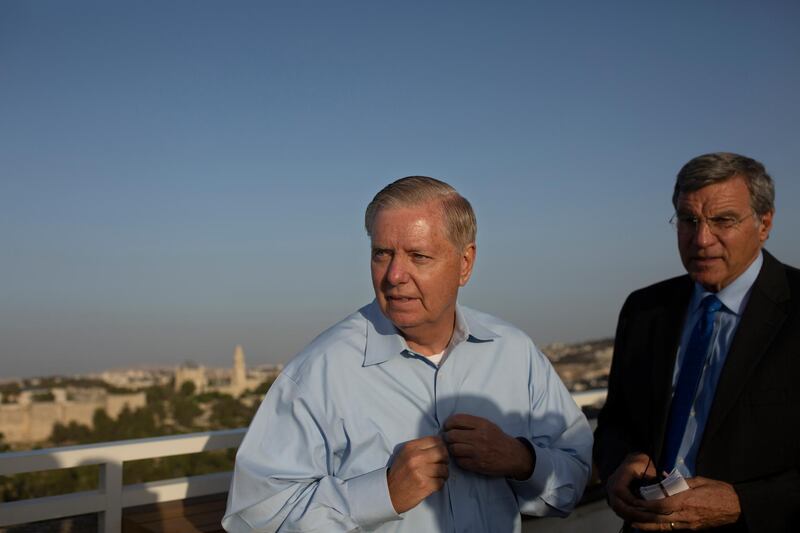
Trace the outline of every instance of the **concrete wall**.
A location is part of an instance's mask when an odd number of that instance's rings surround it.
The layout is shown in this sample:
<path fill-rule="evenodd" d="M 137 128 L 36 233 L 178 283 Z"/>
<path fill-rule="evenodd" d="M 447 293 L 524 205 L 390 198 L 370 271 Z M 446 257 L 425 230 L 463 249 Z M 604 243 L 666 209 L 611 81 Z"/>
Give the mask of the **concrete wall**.
<path fill-rule="evenodd" d="M 58 396 L 61 401 L 45 402 L 36 402 L 0 405 L 0 430 L 4 435 L 5 442 L 12 444 L 38 442 L 49 438 L 55 423 L 67 424 L 74 422 L 92 427 L 94 414 L 97 409 L 104 409 L 111 418 L 116 418 L 126 405 L 132 410 L 146 405 L 146 396 L 144 392 L 130 394 L 108 395 L 102 394 L 97 398 L 87 401 L 70 401 Z"/>

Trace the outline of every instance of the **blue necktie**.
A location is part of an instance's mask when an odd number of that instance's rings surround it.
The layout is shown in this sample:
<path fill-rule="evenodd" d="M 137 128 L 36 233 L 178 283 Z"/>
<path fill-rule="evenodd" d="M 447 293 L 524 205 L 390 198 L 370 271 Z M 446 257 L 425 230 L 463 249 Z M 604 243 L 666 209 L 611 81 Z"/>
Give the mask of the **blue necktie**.
<path fill-rule="evenodd" d="M 691 333 L 672 400 L 668 421 L 664 448 L 662 455 L 661 467 L 662 471 L 670 472 L 674 467 L 677 456 L 682 440 L 709 349 L 714 327 L 714 319 L 716 314 L 722 307 L 720 300 L 714 295 L 708 295 L 701 303 L 702 313 Z"/>

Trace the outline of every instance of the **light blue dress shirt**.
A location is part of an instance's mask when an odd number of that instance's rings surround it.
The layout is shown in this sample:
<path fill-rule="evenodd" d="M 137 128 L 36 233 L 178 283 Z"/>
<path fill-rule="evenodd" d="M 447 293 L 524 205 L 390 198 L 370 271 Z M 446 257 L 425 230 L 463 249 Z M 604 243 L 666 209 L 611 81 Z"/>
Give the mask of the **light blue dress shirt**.
<path fill-rule="evenodd" d="M 676 467 L 684 477 L 694 477 L 697 453 L 710 411 L 716 389 L 727 355 L 748 300 L 751 290 L 763 263 L 763 258 L 760 253 L 749 267 L 729 285 L 715 294 L 723 306 L 716 316 L 711 340 L 701 377 L 676 460 Z M 673 375 L 672 387 L 674 392 L 685 352 L 693 329 L 701 314 L 701 301 L 711 293 L 696 283 L 687 313 Z"/>
<path fill-rule="evenodd" d="M 413 353 L 374 301 L 320 335 L 288 364 L 267 394 L 239 449 L 223 525 L 228 531 L 336 532 L 345 531 L 416 532 L 520 532 L 520 513 L 563 516 L 571 510 L 581 496 L 589 474 L 592 436 L 588 423 L 548 361 L 523 332 L 499 319 L 459 306 L 456 312 L 456 331 L 446 357 L 438 367 Z M 509 435 L 527 437 L 536 451 L 536 466 L 529 480 L 517 481 L 480 475 L 460 469 L 452 460 L 447 484 L 401 516 L 394 511 L 388 491 L 387 470 L 395 453 L 409 440 L 441 433 L 445 419 L 459 412 L 488 418 Z"/>

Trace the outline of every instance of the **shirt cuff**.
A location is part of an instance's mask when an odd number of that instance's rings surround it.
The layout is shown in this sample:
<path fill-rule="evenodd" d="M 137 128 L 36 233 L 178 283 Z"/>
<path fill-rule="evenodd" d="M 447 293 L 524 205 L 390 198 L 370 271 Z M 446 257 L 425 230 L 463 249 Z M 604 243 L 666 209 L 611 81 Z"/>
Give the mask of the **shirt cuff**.
<path fill-rule="evenodd" d="M 533 444 L 536 456 L 536 462 L 532 475 L 526 480 L 516 480 L 507 478 L 508 483 L 517 496 L 519 503 L 540 500 L 546 504 L 547 512 L 541 510 L 535 513 L 523 512 L 527 514 L 534 514 L 544 516 L 566 516 L 569 512 L 570 506 L 567 510 L 563 510 L 564 503 L 559 504 L 554 501 L 560 499 L 555 495 L 551 493 L 553 484 L 559 480 L 554 479 L 555 473 L 555 466 L 551 450 L 547 448 Z"/>
<path fill-rule="evenodd" d="M 553 466 L 551 460 L 539 461 L 540 454 L 542 455 L 541 448 L 537 448 L 530 440 L 524 437 L 517 437 L 517 440 L 524 444 L 531 454 L 533 461 L 533 469 L 529 478 L 524 480 L 517 480 L 512 478 L 508 478 L 509 482 L 518 486 L 534 487 L 538 489 L 544 489 L 547 480 L 553 470 Z"/>
<path fill-rule="evenodd" d="M 397 514 L 392 504 L 388 488 L 387 468 L 381 468 L 347 480 L 348 498 L 350 502 L 352 517 L 356 523 L 362 526 L 371 526 L 394 520 L 401 520 L 402 516 Z"/>

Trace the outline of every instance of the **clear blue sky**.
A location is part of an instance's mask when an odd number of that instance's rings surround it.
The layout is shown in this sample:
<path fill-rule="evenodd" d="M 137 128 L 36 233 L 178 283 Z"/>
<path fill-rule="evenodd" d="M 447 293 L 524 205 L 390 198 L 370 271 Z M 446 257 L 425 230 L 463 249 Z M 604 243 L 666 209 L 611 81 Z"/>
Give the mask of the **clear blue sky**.
<path fill-rule="evenodd" d="M 216 366 L 228 365 L 235 343 L 243 344 L 250 364 L 285 361 L 323 329 L 371 299 L 367 239 L 362 227 L 363 208 L 379 188 L 398 177 L 424 173 L 450 182 L 474 203 L 479 223 L 477 268 L 460 301 L 511 320 L 540 344 L 612 336 L 620 305 L 630 290 L 682 272 L 668 218 L 674 174 L 690 157 L 713 150 L 737 151 L 762 160 L 777 182 L 777 216 L 768 248 L 784 261 L 800 266 L 799 240 L 800 4 L 796 2 L 680 1 L 662 2 L 409 2 L 3 1 L 0 10 L 0 377 L 76 372 L 190 359 Z"/>

